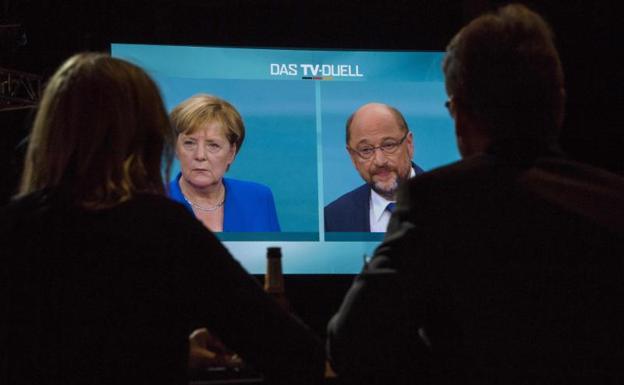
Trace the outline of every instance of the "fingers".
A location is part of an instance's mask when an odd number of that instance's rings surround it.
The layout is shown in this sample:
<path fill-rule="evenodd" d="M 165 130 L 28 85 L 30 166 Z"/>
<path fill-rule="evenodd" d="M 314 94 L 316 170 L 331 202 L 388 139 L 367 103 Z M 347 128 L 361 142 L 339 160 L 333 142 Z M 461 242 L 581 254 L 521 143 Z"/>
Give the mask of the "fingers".
<path fill-rule="evenodd" d="M 189 368 L 202 368 L 218 366 L 229 366 L 231 367 L 242 366 L 242 359 L 236 354 L 228 349 L 216 336 L 212 334 L 205 328 L 201 328 L 193 331 L 189 337 Z"/>

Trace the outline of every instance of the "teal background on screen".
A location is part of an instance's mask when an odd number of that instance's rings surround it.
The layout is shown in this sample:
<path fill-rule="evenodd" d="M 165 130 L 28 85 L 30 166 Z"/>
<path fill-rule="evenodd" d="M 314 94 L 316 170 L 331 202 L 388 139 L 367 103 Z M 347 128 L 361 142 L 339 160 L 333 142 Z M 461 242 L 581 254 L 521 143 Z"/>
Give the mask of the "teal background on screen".
<path fill-rule="evenodd" d="M 246 130 L 244 142 L 226 177 L 257 182 L 268 186 L 273 192 L 281 228 L 285 232 L 318 232 L 317 185 L 317 165 L 315 139 L 316 135 L 314 93 L 314 83 L 305 81 L 297 87 L 289 86 L 289 82 L 277 82 L 268 80 L 206 79 L 172 78 L 160 76 L 156 77 L 164 96 L 166 106 L 169 111 L 176 105 L 190 96 L 199 93 L 207 93 L 216 95 L 232 103 L 237 109 L 243 118 Z M 179 172 L 179 164 L 175 162 L 172 173 L 173 177 Z"/>
<path fill-rule="evenodd" d="M 246 126 L 246 139 L 238 156 L 226 176 L 262 183 L 270 187 L 275 199 L 282 232 L 299 233 L 303 236 L 276 236 L 272 242 L 270 233 L 244 241 L 244 233 L 224 239 L 224 244 L 249 272 L 264 273 L 266 246 L 282 246 L 284 272 L 291 274 L 345 274 L 360 272 L 364 255 L 371 255 L 379 242 L 375 237 L 355 241 L 358 237 L 351 234 L 343 239 L 333 236 L 326 240 L 322 231 L 322 212 L 325 205 L 363 183 L 353 166 L 345 149 L 345 120 L 360 105 L 373 101 L 391 104 L 403 113 L 414 135 L 415 151 L 414 161 L 426 171 L 459 159 L 455 144 L 452 122 L 443 106 L 446 99 L 441 68 L 442 52 L 265 49 L 119 44 L 112 44 L 111 55 L 128 60 L 144 68 L 157 82 L 168 110 L 186 98 L 200 92 L 217 95 L 231 102 L 240 111 Z M 339 77 L 323 80 L 304 80 L 301 64 L 348 66 L 362 76 Z M 271 74 L 271 64 L 290 64 L 298 66 L 297 74 Z M 174 165 L 174 176 L 180 166 Z"/>
<path fill-rule="evenodd" d="M 345 193 L 363 184 L 363 180 L 355 169 L 346 150 L 346 121 L 350 115 L 362 105 L 371 102 L 380 102 L 394 106 L 403 114 L 412 133 L 415 151 L 413 161 L 426 171 L 451 162 L 459 158 L 458 151 L 455 142 L 452 122 L 444 106 L 446 95 L 441 80 L 435 81 L 399 82 L 381 82 L 375 81 L 354 83 L 336 82 L 322 83 L 321 94 L 322 105 L 324 184 L 324 197 L 326 205 Z"/>

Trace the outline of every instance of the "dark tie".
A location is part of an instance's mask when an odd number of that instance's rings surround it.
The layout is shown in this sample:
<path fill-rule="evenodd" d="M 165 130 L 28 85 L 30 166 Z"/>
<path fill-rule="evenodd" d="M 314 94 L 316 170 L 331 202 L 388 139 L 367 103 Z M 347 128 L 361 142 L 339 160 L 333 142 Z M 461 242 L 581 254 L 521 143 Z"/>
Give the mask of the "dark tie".
<path fill-rule="evenodd" d="M 390 212 L 390 214 L 391 212 L 392 214 L 395 209 L 396 205 L 394 202 L 389 203 L 386 207 L 386 210 Z"/>

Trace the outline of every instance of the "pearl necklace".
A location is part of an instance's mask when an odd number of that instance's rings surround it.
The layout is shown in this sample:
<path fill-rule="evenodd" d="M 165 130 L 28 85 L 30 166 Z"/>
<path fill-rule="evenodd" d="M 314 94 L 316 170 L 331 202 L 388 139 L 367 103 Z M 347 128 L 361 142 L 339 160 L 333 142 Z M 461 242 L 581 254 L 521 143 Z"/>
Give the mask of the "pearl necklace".
<path fill-rule="evenodd" d="M 197 204 L 191 201 L 185 196 L 184 197 L 185 201 L 191 205 L 192 207 L 204 212 L 211 212 L 215 211 L 224 205 L 224 200 L 222 200 L 214 206 L 210 207 L 204 207 Z"/>
<path fill-rule="evenodd" d="M 204 212 L 213 212 L 220 208 L 224 205 L 225 196 L 225 192 L 223 197 L 220 202 L 215 205 L 211 207 L 204 207 L 197 204 L 188 199 L 186 195 L 183 193 L 182 195 L 186 202 L 194 208 Z"/>

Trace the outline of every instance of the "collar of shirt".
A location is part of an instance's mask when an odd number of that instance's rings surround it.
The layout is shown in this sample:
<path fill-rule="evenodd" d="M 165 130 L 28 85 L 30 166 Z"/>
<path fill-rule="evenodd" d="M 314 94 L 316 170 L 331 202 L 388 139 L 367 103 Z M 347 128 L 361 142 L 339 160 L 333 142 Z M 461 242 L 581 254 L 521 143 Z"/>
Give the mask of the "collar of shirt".
<path fill-rule="evenodd" d="M 371 190 L 370 215 L 370 224 L 371 232 L 385 232 L 388 224 L 391 213 L 386 210 L 387 205 L 392 201 L 386 199 L 373 190 Z"/>
<path fill-rule="evenodd" d="M 387 228 L 391 214 L 386 208 L 388 204 L 395 201 L 386 199 L 372 189 L 371 188 L 370 209 L 369 218 L 370 222 L 370 226 L 371 232 L 385 232 Z M 411 168 L 410 177 L 411 178 L 415 176 L 415 172 L 413 168 Z"/>

